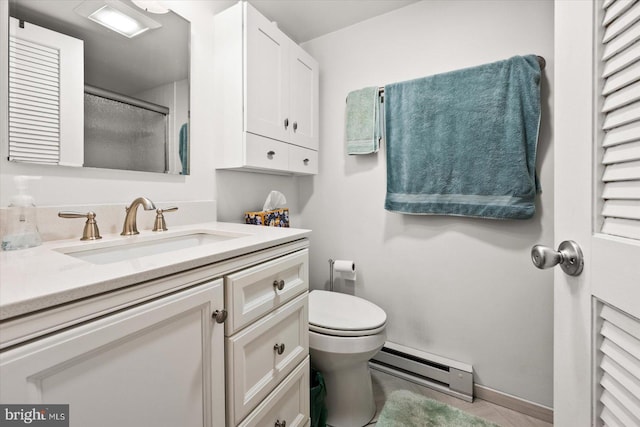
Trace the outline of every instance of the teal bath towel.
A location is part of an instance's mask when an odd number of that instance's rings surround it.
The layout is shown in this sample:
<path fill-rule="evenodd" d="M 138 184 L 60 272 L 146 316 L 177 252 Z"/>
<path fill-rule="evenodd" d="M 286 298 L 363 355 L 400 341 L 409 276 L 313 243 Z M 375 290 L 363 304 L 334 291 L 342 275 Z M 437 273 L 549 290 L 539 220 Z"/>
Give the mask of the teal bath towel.
<path fill-rule="evenodd" d="M 380 141 L 382 138 L 382 127 L 379 88 L 377 87 L 369 87 L 350 92 L 347 97 L 346 114 L 346 131 L 347 153 L 351 155 L 376 153 L 379 151 Z"/>
<path fill-rule="evenodd" d="M 184 123 L 181 127 L 179 133 L 179 155 L 181 163 L 181 175 L 189 175 L 189 138 L 188 136 L 189 132 L 187 123 Z"/>
<path fill-rule="evenodd" d="M 527 219 L 535 214 L 535 196 L 538 190 L 535 168 L 538 133 L 540 118 L 540 68 L 536 55 L 523 56 L 518 56 L 502 61 L 385 86 L 386 145 L 387 155 L 387 189 L 385 209 L 402 213 L 452 215 L 504 219 Z"/>

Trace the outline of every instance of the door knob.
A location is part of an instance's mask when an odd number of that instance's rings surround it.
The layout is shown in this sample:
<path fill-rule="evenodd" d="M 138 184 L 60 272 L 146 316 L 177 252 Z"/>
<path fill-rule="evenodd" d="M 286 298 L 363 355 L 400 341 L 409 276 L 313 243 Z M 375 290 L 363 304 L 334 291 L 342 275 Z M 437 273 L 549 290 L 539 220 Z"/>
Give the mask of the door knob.
<path fill-rule="evenodd" d="M 581 274 L 584 264 L 583 254 L 578 244 L 573 241 L 568 240 L 560 243 L 557 251 L 545 246 L 539 245 L 533 246 L 531 250 L 531 256 L 533 264 L 540 269 L 544 269 L 552 267 L 559 264 L 564 272 L 571 276 L 577 276 Z"/>

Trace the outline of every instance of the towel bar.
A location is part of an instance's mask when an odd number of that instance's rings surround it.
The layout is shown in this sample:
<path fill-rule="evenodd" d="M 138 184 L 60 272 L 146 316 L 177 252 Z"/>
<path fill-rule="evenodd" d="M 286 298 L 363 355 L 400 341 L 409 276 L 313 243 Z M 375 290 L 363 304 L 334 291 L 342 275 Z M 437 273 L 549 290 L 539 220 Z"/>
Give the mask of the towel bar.
<path fill-rule="evenodd" d="M 546 61 L 544 57 L 538 55 L 537 58 L 541 70 L 545 70 L 544 69 L 546 65 Z M 378 89 L 379 95 L 383 96 L 384 94 L 384 87 L 379 87 Z"/>

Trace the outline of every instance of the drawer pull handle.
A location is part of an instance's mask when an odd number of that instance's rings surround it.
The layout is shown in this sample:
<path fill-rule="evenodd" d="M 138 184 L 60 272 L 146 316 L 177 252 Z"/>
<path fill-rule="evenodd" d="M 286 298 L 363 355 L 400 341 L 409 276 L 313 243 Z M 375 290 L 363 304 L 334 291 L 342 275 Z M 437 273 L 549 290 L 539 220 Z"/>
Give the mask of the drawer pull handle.
<path fill-rule="evenodd" d="M 222 323 L 226 320 L 227 316 L 227 310 L 222 309 L 224 310 L 215 310 L 212 314 L 212 318 L 218 323 Z"/>
<path fill-rule="evenodd" d="M 278 355 L 282 355 L 284 353 L 285 349 L 285 345 L 284 343 L 278 344 L 276 343 L 273 348 L 274 348 L 274 351 L 276 351 Z"/>
<path fill-rule="evenodd" d="M 287 118 L 285 118 L 284 122 L 284 126 L 285 130 L 288 128 L 289 124 L 289 119 Z"/>
<path fill-rule="evenodd" d="M 296 132 L 298 127 L 298 126 L 297 122 L 293 122 L 293 128 L 294 132 Z"/>
<path fill-rule="evenodd" d="M 286 427 L 286 422 L 284 419 L 283 421 L 277 420 L 274 426 L 275 427 Z"/>
<path fill-rule="evenodd" d="M 285 285 L 285 281 L 283 280 L 277 281 L 279 280 L 274 280 L 273 285 L 277 290 L 283 290 Z"/>

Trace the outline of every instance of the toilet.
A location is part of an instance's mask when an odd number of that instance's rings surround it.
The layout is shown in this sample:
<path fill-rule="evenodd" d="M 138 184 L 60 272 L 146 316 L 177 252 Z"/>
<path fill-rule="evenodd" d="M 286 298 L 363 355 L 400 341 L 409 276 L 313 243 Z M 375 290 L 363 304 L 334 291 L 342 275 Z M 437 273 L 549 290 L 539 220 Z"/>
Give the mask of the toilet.
<path fill-rule="evenodd" d="M 382 347 L 386 339 L 385 327 L 386 323 L 386 314 L 381 308 L 370 302 L 358 297 L 341 293 L 318 290 L 312 290 L 309 295 L 309 346 L 312 366 L 323 374 L 327 390 L 326 403 L 328 411 L 327 424 L 336 427 L 356 427 L 366 425 L 374 416 L 376 410 L 368 362 Z"/>

